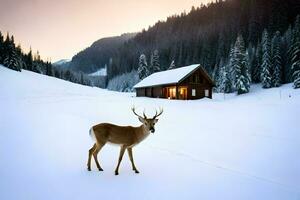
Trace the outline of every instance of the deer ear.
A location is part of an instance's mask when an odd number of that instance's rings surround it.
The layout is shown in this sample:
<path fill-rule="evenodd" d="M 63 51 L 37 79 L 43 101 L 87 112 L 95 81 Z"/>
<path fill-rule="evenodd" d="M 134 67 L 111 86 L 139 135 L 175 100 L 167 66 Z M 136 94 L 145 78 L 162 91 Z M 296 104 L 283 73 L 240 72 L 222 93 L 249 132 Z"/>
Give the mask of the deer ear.
<path fill-rule="evenodd" d="M 144 123 L 144 119 L 142 117 L 138 117 L 139 121 L 142 123 Z"/>
<path fill-rule="evenodd" d="M 158 121 L 158 119 L 155 119 L 154 122 L 157 123 Z"/>

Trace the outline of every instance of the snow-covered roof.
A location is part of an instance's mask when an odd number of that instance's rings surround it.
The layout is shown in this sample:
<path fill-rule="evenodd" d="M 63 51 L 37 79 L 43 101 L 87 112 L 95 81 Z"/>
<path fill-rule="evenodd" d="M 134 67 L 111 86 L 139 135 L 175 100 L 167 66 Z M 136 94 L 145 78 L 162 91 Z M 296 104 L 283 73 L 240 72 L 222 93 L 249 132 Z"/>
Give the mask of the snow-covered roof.
<path fill-rule="evenodd" d="M 193 65 L 182 67 L 170 70 L 154 73 L 151 75 L 147 77 L 134 86 L 134 88 L 140 88 L 152 86 L 163 85 L 170 84 L 174 84 L 179 82 L 188 75 L 200 66 L 200 64 L 193 64 Z"/>

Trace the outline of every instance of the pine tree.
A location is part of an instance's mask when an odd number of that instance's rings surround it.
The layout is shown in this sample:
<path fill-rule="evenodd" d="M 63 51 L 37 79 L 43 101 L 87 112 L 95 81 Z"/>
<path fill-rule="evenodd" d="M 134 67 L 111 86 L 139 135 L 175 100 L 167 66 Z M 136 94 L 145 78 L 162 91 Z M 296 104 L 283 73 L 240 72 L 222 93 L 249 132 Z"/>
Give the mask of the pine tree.
<path fill-rule="evenodd" d="M 32 51 L 30 47 L 30 50 L 26 56 L 25 62 L 27 70 L 33 71 L 33 60 Z"/>
<path fill-rule="evenodd" d="M 169 67 L 168 70 L 175 69 L 176 68 L 175 61 L 173 59 L 172 62 L 171 62 Z"/>
<path fill-rule="evenodd" d="M 42 66 L 41 59 L 39 53 L 39 52 L 38 50 L 34 56 L 33 64 L 32 67 L 32 71 L 38 73 L 42 73 Z"/>
<path fill-rule="evenodd" d="M 292 62 L 292 77 L 294 84 L 294 88 L 300 88 L 300 15 L 298 15 L 296 20 L 295 22 L 293 34 L 293 42 L 291 54 L 292 56 L 291 64 Z"/>
<path fill-rule="evenodd" d="M 221 63 L 222 63 L 220 67 L 219 82 L 218 80 L 219 84 L 219 90 L 218 90 L 219 92 L 228 93 L 232 92 L 232 87 L 230 77 L 229 69 L 229 65 L 227 63 L 227 65 L 221 60 L 220 64 Z"/>
<path fill-rule="evenodd" d="M 270 42 L 267 30 L 265 29 L 262 36 L 262 51 L 263 55 L 262 60 L 262 68 L 261 79 L 263 88 L 270 88 L 272 87 L 271 68 L 271 49 Z"/>
<path fill-rule="evenodd" d="M 291 73 L 291 62 L 292 54 L 291 56 L 292 48 L 292 28 L 290 25 L 288 29 L 285 33 L 283 37 L 282 48 L 281 46 L 282 52 L 283 70 L 283 81 L 284 83 L 288 83 L 292 82 Z"/>
<path fill-rule="evenodd" d="M 155 50 L 151 56 L 151 60 L 150 71 L 151 74 L 157 72 L 161 71 L 160 66 L 159 58 L 159 54 L 158 50 Z"/>
<path fill-rule="evenodd" d="M 46 63 L 46 75 L 51 76 L 53 76 L 53 72 L 51 63 L 47 62 Z"/>
<path fill-rule="evenodd" d="M 19 67 L 20 69 L 24 69 L 28 68 L 26 66 L 25 60 L 25 57 L 22 51 L 21 45 L 20 44 L 15 48 L 18 60 Z"/>
<path fill-rule="evenodd" d="M 81 71 L 80 76 L 80 84 L 85 85 L 84 76 L 83 78 L 83 73 Z"/>
<path fill-rule="evenodd" d="M 228 67 L 229 69 L 229 75 L 231 82 L 232 89 L 234 92 L 235 88 L 236 77 L 235 74 L 235 69 L 234 67 L 236 63 L 236 60 L 234 50 L 234 46 L 231 46 L 230 50 L 229 59 Z"/>
<path fill-rule="evenodd" d="M 222 78 L 223 76 L 220 90 L 224 93 L 231 93 L 232 91 L 232 86 L 230 78 L 229 67 L 229 65 L 224 65 L 224 69 L 222 71 L 223 73 Z"/>
<path fill-rule="evenodd" d="M 258 44 L 255 51 L 255 56 L 253 62 L 252 77 L 252 81 L 255 83 L 259 83 L 261 80 L 261 70 L 262 54 L 262 48 L 260 43 L 258 43 Z"/>
<path fill-rule="evenodd" d="M 141 81 L 143 79 L 150 75 L 150 73 L 148 69 L 147 61 L 146 60 L 146 56 L 143 54 L 141 54 L 139 58 L 139 61 L 138 74 Z"/>
<path fill-rule="evenodd" d="M 224 92 L 224 86 L 222 85 L 223 83 L 224 74 L 225 70 L 225 65 L 223 59 L 221 59 L 219 64 L 217 68 L 218 71 L 214 72 L 218 74 L 215 80 L 216 88 L 217 88 L 216 91 L 219 92 Z"/>
<path fill-rule="evenodd" d="M 277 31 L 274 36 L 272 40 L 272 49 L 273 67 L 274 69 L 272 79 L 273 77 L 273 84 L 275 87 L 279 87 L 281 85 L 282 81 L 282 66 L 281 49 L 281 38 L 280 33 L 281 32 Z"/>
<path fill-rule="evenodd" d="M 8 67 L 9 68 L 17 71 L 21 71 L 21 69 L 18 56 L 16 50 L 14 42 L 14 40 L 13 35 L 10 40 L 9 36 L 10 35 L 8 35 L 5 42 L 7 46 L 6 47 L 5 51 L 6 51 L 4 55 L 4 60 L 3 62 L 4 66 Z"/>
<path fill-rule="evenodd" d="M 255 61 L 255 50 L 256 52 L 255 46 L 254 48 L 250 42 L 247 49 L 248 60 L 249 62 L 249 71 L 251 71 L 251 75 L 253 70 L 254 69 Z"/>
<path fill-rule="evenodd" d="M 235 55 L 235 65 L 234 65 L 236 80 L 235 86 L 237 90 L 237 93 L 240 94 L 248 93 L 250 88 L 250 78 L 249 69 L 249 65 L 245 49 L 245 46 L 244 41 L 241 35 L 239 35 L 236 40 L 234 53 Z"/>

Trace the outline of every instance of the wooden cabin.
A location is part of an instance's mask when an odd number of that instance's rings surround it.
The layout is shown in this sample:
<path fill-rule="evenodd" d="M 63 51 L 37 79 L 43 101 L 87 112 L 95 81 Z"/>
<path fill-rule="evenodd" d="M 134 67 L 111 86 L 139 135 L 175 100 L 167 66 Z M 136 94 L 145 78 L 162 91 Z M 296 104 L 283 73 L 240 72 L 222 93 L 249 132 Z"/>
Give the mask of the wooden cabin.
<path fill-rule="evenodd" d="M 176 99 L 187 100 L 200 99 L 205 97 L 212 98 L 212 89 L 214 85 L 213 81 L 207 73 L 199 64 L 198 64 L 188 66 L 165 71 L 155 73 L 147 77 L 137 84 L 134 87 L 136 91 L 136 96 L 139 97 L 165 98 L 170 99 Z"/>

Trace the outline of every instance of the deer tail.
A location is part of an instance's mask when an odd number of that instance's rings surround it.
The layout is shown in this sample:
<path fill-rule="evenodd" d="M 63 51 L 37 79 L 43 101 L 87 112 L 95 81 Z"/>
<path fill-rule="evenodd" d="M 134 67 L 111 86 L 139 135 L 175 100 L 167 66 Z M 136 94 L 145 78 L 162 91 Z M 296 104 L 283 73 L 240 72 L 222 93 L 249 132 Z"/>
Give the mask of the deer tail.
<path fill-rule="evenodd" d="M 95 140 L 95 136 L 93 128 L 94 127 L 90 128 L 89 133 L 90 137 L 94 140 Z"/>

